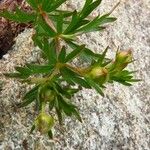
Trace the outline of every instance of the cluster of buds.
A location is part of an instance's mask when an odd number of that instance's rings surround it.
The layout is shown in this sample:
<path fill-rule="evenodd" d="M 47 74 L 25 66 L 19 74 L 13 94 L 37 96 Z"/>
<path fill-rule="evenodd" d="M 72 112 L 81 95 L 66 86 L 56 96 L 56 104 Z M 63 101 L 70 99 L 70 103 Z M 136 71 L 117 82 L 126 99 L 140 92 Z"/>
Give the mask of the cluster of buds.
<path fill-rule="evenodd" d="M 39 132 L 40 130 L 40 133 L 44 134 L 51 130 L 51 129 L 54 125 L 54 118 L 52 116 L 45 114 L 47 113 L 41 112 L 38 116 L 35 121 L 35 127 L 36 127 Z"/>
<path fill-rule="evenodd" d="M 132 54 L 131 50 L 126 50 L 128 51 L 121 51 L 117 52 L 115 59 L 110 65 L 103 67 L 97 65 L 87 70 L 89 71 L 86 72 L 86 76 L 93 80 L 95 82 L 99 84 L 99 85 L 103 85 L 104 83 L 108 82 L 111 77 L 111 74 L 114 75 L 116 71 L 116 73 L 117 73 L 121 71 L 126 67 L 127 67 L 128 64 L 132 62 Z"/>

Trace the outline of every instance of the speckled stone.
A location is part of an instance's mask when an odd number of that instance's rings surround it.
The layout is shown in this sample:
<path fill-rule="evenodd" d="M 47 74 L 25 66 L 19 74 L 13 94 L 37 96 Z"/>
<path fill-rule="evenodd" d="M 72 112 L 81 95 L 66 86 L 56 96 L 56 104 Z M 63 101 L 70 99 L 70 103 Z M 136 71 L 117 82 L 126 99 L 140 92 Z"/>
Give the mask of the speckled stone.
<path fill-rule="evenodd" d="M 130 69 L 137 70 L 136 78 L 141 78 L 143 82 L 136 83 L 131 87 L 126 87 L 116 83 L 112 85 L 107 84 L 107 88 L 105 91 L 105 97 L 103 98 L 93 90 L 84 90 L 75 95 L 73 100 L 79 107 L 83 120 L 82 124 L 73 119 L 67 118 L 65 119 L 63 127 L 56 126 L 54 130 L 55 138 L 53 141 L 49 140 L 47 136 L 42 136 L 38 133 L 32 135 L 28 135 L 29 130 L 32 123 L 32 119 L 36 116 L 33 105 L 22 109 L 17 109 L 15 106 L 16 102 L 21 101 L 21 97 L 29 87 L 20 83 L 16 80 L 7 79 L 2 76 L 1 75 L 0 80 L 3 81 L 0 93 L 0 149 L 5 150 L 22 150 L 28 147 L 28 149 L 39 150 L 150 150 L 150 18 L 150 0 L 122 0 L 118 8 L 111 14 L 119 19 L 116 22 L 108 26 L 108 28 L 103 32 L 99 32 L 83 35 L 78 39 L 82 42 L 88 45 L 93 51 L 100 52 L 108 45 L 112 48 L 108 54 L 109 57 L 113 57 L 118 46 L 122 49 L 132 48 L 133 54 L 136 60 L 133 64 L 129 66 Z M 16 40 L 16 43 L 12 51 L 3 58 L 0 62 L 0 73 L 14 70 L 14 66 L 23 64 L 26 62 L 35 62 L 40 60 L 39 50 L 33 46 L 31 38 L 32 34 L 32 30 L 27 30 L 19 35 Z M 102 14 L 104 12 L 110 11 L 113 6 L 119 1 L 116 0 L 103 0 L 101 6 L 92 15 Z M 67 5 L 73 8 L 81 8 L 83 1 L 79 0 L 70 0 Z"/>

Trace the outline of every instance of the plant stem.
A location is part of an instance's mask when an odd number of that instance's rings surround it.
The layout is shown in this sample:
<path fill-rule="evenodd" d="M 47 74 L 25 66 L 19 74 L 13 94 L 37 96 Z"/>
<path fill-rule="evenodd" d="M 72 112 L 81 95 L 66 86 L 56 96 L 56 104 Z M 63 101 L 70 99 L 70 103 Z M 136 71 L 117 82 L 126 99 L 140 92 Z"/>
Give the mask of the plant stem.
<path fill-rule="evenodd" d="M 42 113 L 45 112 L 46 103 L 44 102 L 42 102 L 42 106 L 41 111 Z"/>
<path fill-rule="evenodd" d="M 41 6 L 39 6 L 39 11 L 45 21 L 49 26 L 51 28 L 56 32 L 57 31 L 54 25 L 54 24 L 47 14 L 42 10 Z"/>

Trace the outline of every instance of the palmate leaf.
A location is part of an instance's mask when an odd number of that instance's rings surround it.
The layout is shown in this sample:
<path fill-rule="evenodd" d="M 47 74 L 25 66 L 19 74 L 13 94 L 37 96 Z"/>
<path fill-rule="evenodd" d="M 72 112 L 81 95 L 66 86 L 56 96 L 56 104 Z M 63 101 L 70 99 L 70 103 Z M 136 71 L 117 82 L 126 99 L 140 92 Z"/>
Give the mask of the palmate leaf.
<path fill-rule="evenodd" d="M 51 73 L 52 69 L 53 71 L 54 65 L 40 65 L 30 64 L 26 64 L 26 66 L 24 67 L 15 67 L 15 70 L 18 72 L 12 73 L 4 73 L 5 76 L 10 77 L 16 78 L 25 79 L 32 75 L 37 74 Z"/>
<path fill-rule="evenodd" d="M 40 6 L 42 10 L 49 13 L 50 12 L 51 12 L 55 10 L 62 4 L 66 1 L 68 0 L 27 0 L 27 2 L 33 9 L 38 10 L 39 9 L 39 5 Z"/>
<path fill-rule="evenodd" d="M 72 19 L 69 25 L 64 32 L 64 34 L 76 33 L 76 29 L 77 29 L 82 26 L 90 22 L 88 20 L 84 20 L 97 6 L 98 8 L 98 6 L 101 2 L 101 0 L 96 0 L 96 1 L 92 3 L 92 2 L 91 0 L 87 0 L 85 3 L 84 7 L 83 8 L 79 14 L 78 14 L 76 10 L 74 12 L 72 16 Z"/>
<path fill-rule="evenodd" d="M 36 14 L 32 13 L 27 13 L 17 8 L 16 9 L 14 12 L 10 12 L 6 10 L 5 10 L 1 12 L 0 11 L 0 16 L 16 22 L 23 23 L 34 22 L 36 18 Z"/>
<path fill-rule="evenodd" d="M 54 67 L 53 65 L 49 66 L 51 65 L 44 65 L 46 66 L 40 65 L 27 64 L 26 67 L 15 67 L 15 68 L 19 73 L 30 76 L 30 75 L 39 74 L 46 73 L 50 73 Z"/>
<path fill-rule="evenodd" d="M 115 21 L 117 19 L 114 17 L 109 17 L 110 14 L 106 14 L 102 16 L 98 16 L 91 21 L 87 24 L 84 26 L 80 28 L 76 31 L 74 32 L 80 32 L 87 33 L 88 32 L 102 30 L 106 28 L 104 27 L 99 27 L 107 23 L 110 23 Z"/>

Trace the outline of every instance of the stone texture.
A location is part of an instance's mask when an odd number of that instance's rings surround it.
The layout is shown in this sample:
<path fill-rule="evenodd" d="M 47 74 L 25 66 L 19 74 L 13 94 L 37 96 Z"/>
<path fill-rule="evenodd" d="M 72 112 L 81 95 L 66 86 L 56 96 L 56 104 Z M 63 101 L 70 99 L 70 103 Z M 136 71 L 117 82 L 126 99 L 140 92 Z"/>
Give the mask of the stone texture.
<path fill-rule="evenodd" d="M 33 105 L 26 108 L 20 109 L 15 108 L 15 103 L 21 101 L 22 96 L 28 88 L 15 80 L 7 79 L 1 76 L 0 101 L 0 143 L 1 141 L 0 149 L 5 150 L 21 150 L 25 148 L 39 150 L 48 150 L 52 149 L 61 150 L 118 150 L 150 150 L 150 78 L 150 20 L 149 22 L 150 14 L 150 0 L 122 0 L 118 8 L 111 14 L 119 19 L 116 22 L 108 27 L 104 32 L 100 33 L 98 32 L 84 35 L 79 38 L 81 42 L 86 43 L 94 51 L 101 52 L 108 44 L 111 48 L 108 56 L 112 57 L 118 46 L 122 49 L 132 48 L 134 57 L 136 61 L 128 67 L 137 71 L 136 78 L 141 78 L 143 82 L 136 83 L 131 87 L 126 87 L 118 84 L 108 85 L 104 95 L 107 95 L 103 98 L 97 94 L 94 90 L 84 90 L 80 92 L 75 96 L 74 101 L 79 107 L 83 120 L 82 124 L 73 119 L 66 118 L 63 127 L 56 126 L 54 130 L 55 138 L 53 141 L 48 139 L 48 137 L 39 135 L 41 134 L 28 135 L 28 132 L 32 123 L 32 119 L 36 116 Z M 39 50 L 33 47 L 33 44 L 31 40 L 32 30 L 27 30 L 17 37 L 15 47 L 14 45 L 14 50 L 5 55 L 3 59 L 0 62 L 0 72 L 10 71 L 14 70 L 14 66 L 23 64 L 25 62 L 33 62 L 40 61 Z M 119 1 L 115 0 L 103 0 L 102 5 L 92 14 L 95 15 L 108 11 Z M 75 8 L 81 8 L 83 1 L 77 0 L 70 0 L 68 6 Z"/>

